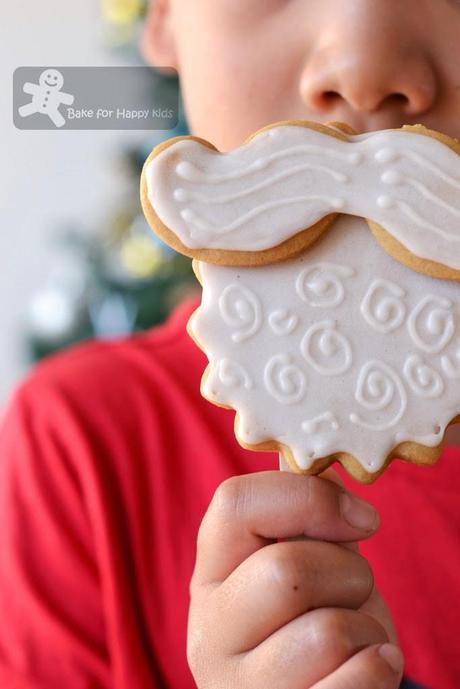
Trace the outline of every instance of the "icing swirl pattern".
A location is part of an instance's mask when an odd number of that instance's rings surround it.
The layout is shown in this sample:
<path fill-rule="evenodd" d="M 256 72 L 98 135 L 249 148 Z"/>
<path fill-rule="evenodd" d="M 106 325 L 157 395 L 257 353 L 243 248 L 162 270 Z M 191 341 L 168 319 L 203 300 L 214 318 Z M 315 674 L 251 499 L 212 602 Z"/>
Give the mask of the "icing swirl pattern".
<path fill-rule="evenodd" d="M 300 344 L 300 348 L 304 357 L 310 366 L 322 376 L 336 376 L 344 373 L 352 366 L 352 352 L 350 344 L 347 338 L 341 333 L 337 331 L 337 327 L 333 320 L 325 320 L 317 323 L 309 328 L 305 334 Z"/>
<path fill-rule="evenodd" d="M 231 284 L 226 287 L 219 298 L 219 307 L 222 318 L 226 323 L 235 329 L 231 336 L 232 340 L 237 343 L 241 342 L 251 337 L 256 334 L 260 327 L 262 320 L 260 301 L 255 294 L 245 287 L 235 284 Z"/>
<path fill-rule="evenodd" d="M 444 390 L 444 383 L 442 377 L 436 370 L 425 364 L 418 355 L 411 355 L 406 361 L 404 365 L 404 374 L 408 384 L 414 393 L 422 397 L 426 397 L 431 399 L 440 397 Z"/>
<path fill-rule="evenodd" d="M 203 303 L 189 324 L 194 336 L 204 348 L 211 362 L 202 391 L 206 397 L 238 411 L 237 433 L 243 443 L 251 445 L 269 441 L 289 448 L 299 468 L 308 469 L 316 459 L 342 452 L 351 453 L 368 473 L 378 472 L 389 454 L 400 442 L 411 441 L 430 446 L 439 445 L 447 426 L 460 410 L 460 297 L 458 283 L 434 280 L 410 270 L 387 255 L 373 239 L 363 219 L 343 216 L 323 239 L 297 258 L 260 268 L 222 266 L 200 263 L 199 270 L 203 283 Z"/>
<path fill-rule="evenodd" d="M 247 390 L 251 390 L 253 387 L 253 382 L 248 374 L 240 364 L 227 358 L 223 358 L 218 361 L 216 365 L 217 373 L 219 380 L 227 387 L 237 387 L 241 385 Z"/>
<path fill-rule="evenodd" d="M 341 304 L 345 295 L 345 291 L 342 279 L 352 276 L 354 271 L 347 266 L 336 265 L 325 262 L 306 267 L 299 274 L 296 281 L 296 291 L 301 299 L 312 306 L 334 307 Z"/>
<path fill-rule="evenodd" d="M 372 359 L 363 366 L 358 377 L 355 398 L 359 405 L 369 412 L 373 412 L 377 420 L 373 421 L 364 419 L 359 413 L 351 413 L 349 418 L 352 423 L 370 430 L 383 431 L 394 427 L 405 413 L 407 404 L 407 396 L 403 385 L 398 375 L 384 362 Z M 378 420 L 382 415 L 377 412 L 387 412 L 395 404 L 396 410 L 388 419 Z"/>
<path fill-rule="evenodd" d="M 361 304 L 361 313 L 366 322 L 377 331 L 386 334 L 391 332 L 396 329 L 403 323 L 406 312 L 406 307 L 401 299 L 406 294 L 399 286 L 384 279 L 376 279 L 371 284 Z"/>
<path fill-rule="evenodd" d="M 276 400 L 282 404 L 293 404 L 301 401 L 304 397 L 306 386 L 306 377 L 299 367 L 292 363 L 292 358 L 286 354 L 278 354 L 270 359 L 267 364 L 264 371 L 264 381 L 266 389 Z"/>
<path fill-rule="evenodd" d="M 453 304 L 451 300 L 427 294 L 414 309 L 410 315 L 407 324 L 409 333 L 416 346 L 423 351 L 429 353 L 440 353 L 450 341 L 454 335 L 455 329 L 454 319 L 452 309 Z"/>

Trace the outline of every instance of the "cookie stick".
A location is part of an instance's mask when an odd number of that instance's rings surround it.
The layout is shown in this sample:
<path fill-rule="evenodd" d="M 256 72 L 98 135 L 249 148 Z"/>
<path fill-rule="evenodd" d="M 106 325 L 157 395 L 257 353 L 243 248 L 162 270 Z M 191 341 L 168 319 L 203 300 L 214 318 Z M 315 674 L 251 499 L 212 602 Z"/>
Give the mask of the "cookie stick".
<path fill-rule="evenodd" d="M 289 465 L 284 458 L 282 453 L 280 451 L 279 456 L 279 467 L 280 471 L 292 471 L 292 470 Z"/>

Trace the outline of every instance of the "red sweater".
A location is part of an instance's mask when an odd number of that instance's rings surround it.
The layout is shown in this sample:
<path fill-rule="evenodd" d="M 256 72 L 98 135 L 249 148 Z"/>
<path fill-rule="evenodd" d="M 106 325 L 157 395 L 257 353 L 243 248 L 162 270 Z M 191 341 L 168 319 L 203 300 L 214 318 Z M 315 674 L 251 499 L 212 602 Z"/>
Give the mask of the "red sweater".
<path fill-rule="evenodd" d="M 43 362 L 13 396 L 0 435 L 0 688 L 10 689 L 188 689 L 194 686 L 185 655 L 188 586 L 194 562 L 196 530 L 217 485 L 229 475 L 278 467 L 276 454 L 247 452 L 238 446 L 233 434 L 233 414 L 202 400 L 198 388 L 206 360 L 185 332 L 185 322 L 197 303 L 188 301 L 176 311 L 166 325 L 145 334 L 113 342 L 90 342 Z M 361 548 L 372 564 L 377 581 L 393 613 L 407 661 L 406 672 L 412 680 L 433 689 L 458 689 L 460 678 L 459 628 L 460 618 L 460 450 L 450 448 L 433 468 L 422 468 L 397 462 L 371 487 L 352 484 L 352 489 L 375 503 L 382 516 L 381 530 Z"/>

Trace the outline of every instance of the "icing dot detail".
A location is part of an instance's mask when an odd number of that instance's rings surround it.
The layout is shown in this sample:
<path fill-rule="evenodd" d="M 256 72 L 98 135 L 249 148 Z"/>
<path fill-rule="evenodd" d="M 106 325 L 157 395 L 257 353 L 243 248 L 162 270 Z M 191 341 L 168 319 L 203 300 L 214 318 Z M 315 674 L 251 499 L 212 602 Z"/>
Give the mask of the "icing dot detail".
<path fill-rule="evenodd" d="M 413 310 L 409 317 L 407 325 L 410 336 L 417 347 L 424 352 L 433 354 L 441 352 L 451 340 L 455 332 L 455 326 L 453 314 L 451 310 L 453 305 L 449 299 L 441 298 L 430 294 L 425 296 Z"/>
<path fill-rule="evenodd" d="M 444 383 L 439 373 L 429 366 L 417 355 L 410 355 L 407 359 L 404 365 L 404 375 L 409 386 L 414 393 L 421 397 L 432 399 L 440 397 L 444 391 Z"/>
<path fill-rule="evenodd" d="M 394 170 L 386 170 L 381 176 L 381 181 L 385 184 L 390 185 L 394 185 L 401 184 L 403 181 L 402 175 L 398 171 Z"/>
<path fill-rule="evenodd" d="M 260 329 L 262 322 L 262 314 L 260 302 L 257 296 L 247 288 L 241 285 L 231 284 L 224 289 L 219 299 L 219 309 L 224 322 L 235 329 L 231 336 L 232 342 L 239 343 L 253 336 Z"/>
<path fill-rule="evenodd" d="M 439 445 L 441 440 L 442 435 L 445 429 L 438 424 L 433 427 L 433 432 L 426 435 L 416 435 L 412 434 L 406 430 L 395 432 L 395 441 L 399 443 L 408 441 L 413 442 L 430 447 L 434 447 Z"/>
<path fill-rule="evenodd" d="M 395 203 L 393 198 L 391 196 L 385 195 L 381 195 L 377 198 L 376 202 L 377 206 L 382 209 L 388 209 L 393 207 Z"/>
<path fill-rule="evenodd" d="M 312 306 L 319 307 L 334 307 L 339 305 L 343 302 L 345 295 L 345 290 L 341 278 L 347 278 L 354 275 L 354 270 L 347 266 L 343 266 L 325 262 L 321 262 L 307 267 L 300 272 L 296 281 L 296 292 L 301 299 Z"/>
<path fill-rule="evenodd" d="M 292 356 L 285 354 L 279 354 L 272 357 L 268 362 L 264 370 L 264 383 L 267 390 L 276 400 L 282 404 L 294 404 L 300 402 L 304 397 L 306 386 L 306 377 L 300 368 L 292 363 Z"/>
<path fill-rule="evenodd" d="M 366 322 L 374 329 L 379 332 L 386 334 L 395 330 L 403 323 L 406 315 L 406 307 L 402 300 L 405 295 L 405 291 L 397 285 L 384 279 L 379 278 L 372 282 L 361 304 L 360 309 L 362 315 Z"/>
<path fill-rule="evenodd" d="M 393 149 L 389 147 L 379 149 L 374 156 L 376 161 L 383 164 L 387 164 L 393 162 L 398 159 L 398 153 Z"/>
<path fill-rule="evenodd" d="M 350 344 L 347 338 L 341 333 L 337 331 L 337 323 L 331 320 L 325 320 L 315 324 L 308 329 L 301 342 L 300 346 L 302 354 L 306 360 L 314 370 L 324 376 L 333 376 L 342 374 L 349 370 L 352 364 L 352 352 Z"/>
<path fill-rule="evenodd" d="M 180 161 L 176 166 L 175 171 L 178 176 L 184 179 L 194 180 L 195 176 L 196 167 L 187 161 Z"/>
<path fill-rule="evenodd" d="M 407 395 L 403 384 L 398 375 L 384 362 L 376 360 L 370 360 L 362 368 L 358 378 L 355 395 L 355 399 L 359 405 L 372 414 L 372 420 L 367 420 L 358 414 L 352 412 L 349 417 L 352 423 L 367 429 L 378 431 L 387 430 L 397 425 L 404 415 L 407 407 Z M 387 420 L 378 420 L 387 412 L 393 411 L 393 415 Z"/>
<path fill-rule="evenodd" d="M 181 188 L 176 188 L 173 193 L 173 195 L 174 199 L 180 202 L 183 202 L 188 200 L 189 196 L 188 192 L 185 189 Z"/>

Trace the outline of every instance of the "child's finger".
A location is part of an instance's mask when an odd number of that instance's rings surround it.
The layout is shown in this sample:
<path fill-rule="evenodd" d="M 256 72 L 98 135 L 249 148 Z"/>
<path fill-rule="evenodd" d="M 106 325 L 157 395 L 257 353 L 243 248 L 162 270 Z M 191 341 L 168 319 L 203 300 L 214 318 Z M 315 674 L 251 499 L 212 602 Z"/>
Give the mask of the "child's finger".
<path fill-rule="evenodd" d="M 369 647 L 356 654 L 328 677 L 315 684 L 311 689 L 398 689 L 401 681 L 404 661 L 400 649 L 392 644 L 383 644 Z"/>
<path fill-rule="evenodd" d="M 315 683 L 333 674 L 366 646 L 377 644 L 383 644 L 388 641 L 385 631 L 375 620 L 356 611 L 337 608 L 322 608 L 298 617 L 272 635 L 261 644 L 243 657 L 241 669 L 246 679 L 246 686 L 264 689 L 270 688 L 303 689 L 307 687 L 317 687 Z M 348 685 L 339 682 L 330 686 L 336 689 L 345 689 Z M 376 689 L 381 686 L 369 682 L 365 689 Z"/>
<path fill-rule="evenodd" d="M 233 655 L 254 648 L 283 626 L 310 610 L 324 607 L 358 609 L 368 598 L 373 588 L 373 576 L 367 561 L 359 555 L 334 544 L 311 540 L 307 541 L 277 543 L 269 545 L 255 552 L 233 571 L 225 581 L 211 593 L 208 605 L 208 622 L 214 629 L 219 630 L 219 620 L 225 620 L 225 626 L 222 630 L 221 646 L 225 655 Z"/>
<path fill-rule="evenodd" d="M 375 531 L 378 525 L 378 514 L 371 505 L 353 496 L 331 481 L 313 476 L 306 476 L 274 471 L 256 473 L 232 478 L 220 485 L 201 524 L 197 541 L 197 561 L 192 583 L 220 583 L 245 559 L 255 551 L 277 539 L 303 535 L 316 539 L 341 542 L 354 541 L 365 538 Z"/>

